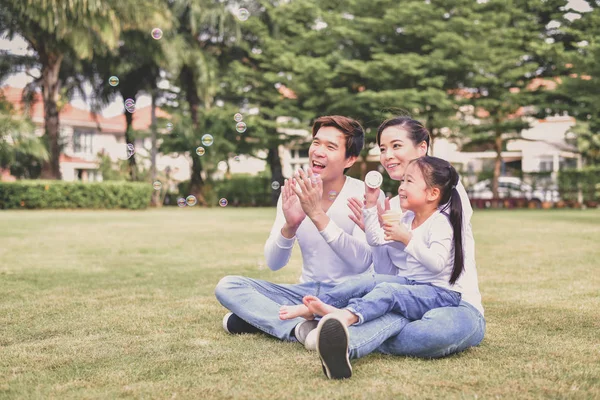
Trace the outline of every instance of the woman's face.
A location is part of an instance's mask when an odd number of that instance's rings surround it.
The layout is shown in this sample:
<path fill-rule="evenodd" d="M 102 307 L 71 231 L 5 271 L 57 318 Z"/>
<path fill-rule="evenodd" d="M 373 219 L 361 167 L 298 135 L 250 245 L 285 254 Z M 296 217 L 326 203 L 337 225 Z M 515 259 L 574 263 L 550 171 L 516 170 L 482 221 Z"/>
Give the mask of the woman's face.
<path fill-rule="evenodd" d="M 415 146 L 413 142 L 408 136 L 408 132 L 404 129 L 398 126 L 393 126 L 383 129 L 380 139 L 380 161 L 388 173 L 391 179 L 396 180 L 402 180 L 405 173 L 406 167 L 411 160 L 422 157 L 426 154 L 427 148 L 425 142 Z"/>

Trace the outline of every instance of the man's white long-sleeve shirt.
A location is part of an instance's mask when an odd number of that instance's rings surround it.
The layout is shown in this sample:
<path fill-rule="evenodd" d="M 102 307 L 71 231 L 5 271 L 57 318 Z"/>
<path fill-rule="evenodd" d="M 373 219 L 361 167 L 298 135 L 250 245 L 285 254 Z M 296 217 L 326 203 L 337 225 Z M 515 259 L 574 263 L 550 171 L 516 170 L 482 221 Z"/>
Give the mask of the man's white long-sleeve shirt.
<path fill-rule="evenodd" d="M 264 252 L 267 264 L 271 270 L 277 270 L 285 266 L 289 261 L 294 244 L 297 240 L 301 251 L 303 263 L 300 282 L 312 281 L 337 284 L 349 277 L 371 270 L 372 260 L 372 254 L 371 249 L 366 240 L 364 232 L 348 217 L 353 213 L 346 203 L 350 197 L 364 198 L 364 183 L 357 179 L 347 176 L 343 187 L 326 213 L 331 220 L 323 231 L 319 232 L 312 221 L 307 216 L 299 227 L 294 237 L 288 239 L 281 234 L 281 230 L 285 224 L 285 218 L 282 208 L 282 198 L 280 194 L 277 206 L 277 214 L 269 237 L 266 242 Z"/>

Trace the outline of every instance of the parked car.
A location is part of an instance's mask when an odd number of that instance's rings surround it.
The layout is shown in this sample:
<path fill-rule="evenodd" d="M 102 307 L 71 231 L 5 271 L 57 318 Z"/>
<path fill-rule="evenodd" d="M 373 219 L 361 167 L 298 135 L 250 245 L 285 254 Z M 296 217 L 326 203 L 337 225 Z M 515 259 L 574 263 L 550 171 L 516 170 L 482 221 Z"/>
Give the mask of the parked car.
<path fill-rule="evenodd" d="M 534 190 L 529 184 L 522 182 L 521 178 L 513 177 L 499 177 L 499 185 L 498 192 L 499 198 L 524 198 L 528 200 L 536 200 L 540 202 L 556 202 L 560 200 L 560 195 L 555 185 L 548 188 L 537 188 Z M 470 199 L 492 199 L 492 183 L 491 179 L 486 179 L 475 184 L 467 191 Z"/>

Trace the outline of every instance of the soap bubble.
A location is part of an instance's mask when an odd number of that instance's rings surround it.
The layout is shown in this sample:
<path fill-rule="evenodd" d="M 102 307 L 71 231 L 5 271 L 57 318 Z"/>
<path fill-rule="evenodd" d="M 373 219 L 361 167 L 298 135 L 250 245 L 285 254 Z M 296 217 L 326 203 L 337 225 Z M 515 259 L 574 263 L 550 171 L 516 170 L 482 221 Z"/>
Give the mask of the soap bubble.
<path fill-rule="evenodd" d="M 186 201 L 187 206 L 195 206 L 197 204 L 197 200 L 195 196 L 191 195 L 190 195 L 186 198 L 185 202 Z"/>
<path fill-rule="evenodd" d="M 178 198 L 177 203 L 179 207 L 185 207 L 186 205 L 186 199 L 184 198 Z"/>
<path fill-rule="evenodd" d="M 115 76 L 111 76 L 108 81 L 109 85 L 113 87 L 117 86 L 119 83 L 119 78 Z"/>
<path fill-rule="evenodd" d="M 271 185 L 272 189 L 274 190 L 278 190 L 280 187 L 280 183 L 277 181 L 273 181 Z"/>
<path fill-rule="evenodd" d="M 337 196 L 338 193 L 336 191 L 332 190 L 330 192 L 329 190 L 328 196 L 330 201 L 334 201 Z"/>
<path fill-rule="evenodd" d="M 153 184 L 154 191 L 155 190 L 160 190 L 162 186 L 161 182 L 159 181 L 155 181 Z"/>
<path fill-rule="evenodd" d="M 159 28 L 154 28 L 151 33 L 153 39 L 158 40 L 162 38 L 163 34 L 162 30 Z"/>
<path fill-rule="evenodd" d="M 135 149 L 133 144 L 127 143 L 127 160 L 135 154 Z"/>
<path fill-rule="evenodd" d="M 199 156 L 203 156 L 205 153 L 205 149 L 202 147 L 200 146 L 196 148 L 196 154 Z"/>
<path fill-rule="evenodd" d="M 204 134 L 201 138 L 202 144 L 205 146 L 210 146 L 212 145 L 214 140 L 212 135 L 208 134 Z"/>
<path fill-rule="evenodd" d="M 247 127 L 245 123 L 244 122 L 240 122 L 236 124 L 236 131 L 239 133 L 244 133 L 247 129 Z"/>
<path fill-rule="evenodd" d="M 250 14 L 250 13 L 247 9 L 243 8 L 240 8 L 237 13 L 237 16 L 240 21 L 245 21 L 249 18 Z"/>
<path fill-rule="evenodd" d="M 240 158 L 237 154 L 235 157 L 234 155 L 234 159 L 236 162 L 240 162 Z"/>
<path fill-rule="evenodd" d="M 236 113 L 234 116 L 234 120 L 237 122 L 241 122 L 243 119 L 243 115 L 240 113 Z"/>
<path fill-rule="evenodd" d="M 222 207 L 224 207 L 228 205 L 228 202 L 226 198 L 221 198 L 219 201 L 219 205 Z"/>
<path fill-rule="evenodd" d="M 128 107 L 135 105 L 135 100 L 134 100 L 131 98 L 127 98 L 124 102 L 125 106 Z"/>
<path fill-rule="evenodd" d="M 170 122 L 169 121 L 166 125 L 166 130 L 169 132 L 171 132 L 173 128 L 173 124 Z"/>

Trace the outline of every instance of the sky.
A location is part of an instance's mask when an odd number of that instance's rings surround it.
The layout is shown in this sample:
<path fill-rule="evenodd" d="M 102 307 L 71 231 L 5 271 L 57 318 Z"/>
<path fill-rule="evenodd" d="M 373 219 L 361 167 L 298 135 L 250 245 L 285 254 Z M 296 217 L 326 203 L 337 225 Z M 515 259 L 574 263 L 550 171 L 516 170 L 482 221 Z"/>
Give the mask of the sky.
<path fill-rule="evenodd" d="M 16 37 L 12 40 L 9 40 L 3 36 L 0 39 L 0 51 L 4 50 L 14 54 L 23 55 L 27 54 L 29 50 L 26 41 L 20 37 Z M 9 76 L 5 81 L 0 82 L 0 86 L 6 85 L 21 88 L 34 79 L 23 72 Z M 124 104 L 122 98 L 118 97 L 111 104 L 102 111 L 103 117 L 110 117 L 124 113 Z M 589 5 L 583 0 L 568 0 L 567 9 L 572 9 L 582 12 L 590 11 Z M 151 101 L 150 96 L 146 95 L 140 95 L 136 99 L 136 108 L 142 108 L 150 105 Z M 71 103 L 74 107 L 90 110 L 90 106 L 79 97 L 72 100 Z M 35 75 L 39 75 L 39 70 L 32 70 L 31 73 Z M 87 94 L 91 93 L 91 87 L 86 87 Z"/>

